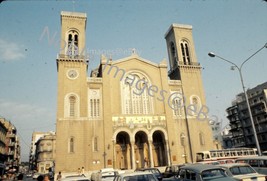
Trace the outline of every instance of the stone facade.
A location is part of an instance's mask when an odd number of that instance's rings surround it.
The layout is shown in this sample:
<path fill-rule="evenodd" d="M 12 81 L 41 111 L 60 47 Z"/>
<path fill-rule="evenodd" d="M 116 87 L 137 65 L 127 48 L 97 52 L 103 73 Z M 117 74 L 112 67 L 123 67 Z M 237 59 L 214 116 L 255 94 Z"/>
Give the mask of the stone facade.
<path fill-rule="evenodd" d="M 29 164 L 30 170 L 38 170 L 37 165 L 38 154 L 37 156 L 36 154 L 36 148 L 37 150 L 36 144 L 38 141 L 40 139 L 46 135 L 48 135 L 51 133 L 49 132 L 33 132 L 32 135 L 31 145 L 29 159 Z"/>
<path fill-rule="evenodd" d="M 53 170 L 55 163 L 55 147 L 56 143 L 55 139 L 56 139 L 55 133 L 51 132 L 49 134 L 45 135 L 38 140 L 35 144 L 36 144 L 36 149 L 35 153 L 37 160 L 36 158 L 37 168 L 37 172 L 40 173 L 44 174 L 48 173 Z"/>
<path fill-rule="evenodd" d="M 6 135 L 3 135 L 4 133 L 5 132 L 1 133 L 1 139 L 7 138 L 5 140 L 5 161 L 4 163 L 7 169 L 18 169 L 18 167 L 21 161 L 21 150 L 19 138 L 17 135 L 17 130 L 15 126 L 9 121 L 4 118 L 0 118 L 0 122 L 2 123 L 6 130 L 7 130 Z M 3 149 L 2 151 L 4 151 Z"/>
<path fill-rule="evenodd" d="M 208 122 L 205 98 L 201 75 L 201 67 L 196 57 L 192 33 L 192 26 L 175 24 L 171 25 L 165 36 L 169 57 L 170 70 L 167 69 L 167 63 L 164 59 L 158 64 L 140 57 L 135 51 L 128 57 L 117 60 L 109 59 L 102 55 L 99 67 L 92 72 L 90 77 L 87 77 L 88 62 L 83 53 L 85 47 L 86 13 L 62 12 L 61 17 L 61 52 L 57 59 L 58 83 L 57 110 L 56 137 L 56 172 L 74 172 L 83 167 L 87 170 L 96 170 L 106 167 L 110 167 L 122 169 L 133 169 L 146 166 L 153 167 L 195 161 L 195 153 L 199 151 L 213 149 L 212 133 Z"/>

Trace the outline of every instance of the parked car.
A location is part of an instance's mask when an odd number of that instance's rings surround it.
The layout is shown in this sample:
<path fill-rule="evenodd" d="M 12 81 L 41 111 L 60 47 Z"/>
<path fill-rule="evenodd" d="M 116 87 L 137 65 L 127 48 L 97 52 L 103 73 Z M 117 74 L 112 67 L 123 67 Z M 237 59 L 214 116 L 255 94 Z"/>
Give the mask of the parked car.
<path fill-rule="evenodd" d="M 253 157 L 244 157 L 236 159 L 236 163 L 247 163 L 252 167 L 259 173 L 262 174 L 267 175 L 267 156 L 257 156 Z"/>
<path fill-rule="evenodd" d="M 232 177 L 236 179 L 237 180 L 241 181 L 252 180 L 262 181 L 266 181 L 267 177 L 267 176 L 266 176 L 262 174 L 257 173 L 249 164 L 243 163 L 234 163 L 230 164 L 227 164 L 219 165 L 226 170 L 227 175 Z"/>
<path fill-rule="evenodd" d="M 200 161 L 202 162 L 198 162 L 196 163 L 203 164 L 207 164 L 213 165 L 217 165 L 221 164 L 217 161 Z"/>
<path fill-rule="evenodd" d="M 178 175 L 168 178 L 162 180 L 171 181 L 234 181 L 236 180 L 231 177 L 229 177 L 226 173 L 224 169 L 218 166 L 206 164 L 192 164 L 188 165 L 181 167 L 179 172 Z"/>
<path fill-rule="evenodd" d="M 164 173 L 162 174 L 163 178 L 167 178 L 177 175 L 179 171 L 180 167 L 185 166 L 184 164 L 180 164 L 176 165 L 171 165 L 166 167 Z"/>
<path fill-rule="evenodd" d="M 43 174 L 40 173 L 35 173 L 32 175 L 32 179 L 36 179 L 41 175 Z"/>
<path fill-rule="evenodd" d="M 82 176 L 72 176 L 68 177 L 60 179 L 60 181 L 90 181 L 90 179 L 86 177 Z"/>
<path fill-rule="evenodd" d="M 118 175 L 118 171 L 113 170 L 111 171 L 100 172 L 99 175 L 99 179 L 98 177 L 99 181 L 113 181 L 116 175 Z"/>
<path fill-rule="evenodd" d="M 113 181 L 113 179 L 114 179 L 116 175 L 118 175 L 121 170 L 116 170 L 112 168 L 103 168 L 96 172 L 93 172 L 91 175 L 91 181 Z"/>
<path fill-rule="evenodd" d="M 133 172 L 131 173 L 125 173 L 119 174 L 115 177 L 113 181 L 140 181 L 138 180 L 143 181 L 158 181 L 158 180 L 155 175 L 154 175 L 150 172 Z"/>
<path fill-rule="evenodd" d="M 161 171 L 160 173 L 159 169 L 155 168 L 139 168 L 134 171 L 136 172 L 141 172 L 139 171 L 143 172 L 147 171 L 150 172 L 155 175 L 158 179 L 158 180 L 162 180 L 163 177 L 162 176 Z"/>

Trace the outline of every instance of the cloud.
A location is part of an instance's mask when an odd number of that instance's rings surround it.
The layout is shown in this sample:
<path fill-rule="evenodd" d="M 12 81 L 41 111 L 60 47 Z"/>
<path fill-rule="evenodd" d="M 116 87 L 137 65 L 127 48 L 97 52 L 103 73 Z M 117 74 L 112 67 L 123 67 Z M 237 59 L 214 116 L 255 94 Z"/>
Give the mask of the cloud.
<path fill-rule="evenodd" d="M 9 121 L 17 128 L 17 132 L 20 140 L 22 160 L 27 162 L 30 149 L 31 139 L 32 133 L 35 131 L 40 131 L 45 132 L 50 131 L 54 131 L 55 127 L 55 114 L 53 110 L 50 110 L 46 108 L 31 104 L 8 101 L 3 99 L 0 99 L 0 117 L 2 117 Z"/>
<path fill-rule="evenodd" d="M 0 60 L 5 61 L 10 61 L 17 60 L 25 58 L 25 56 L 22 52 L 23 46 L 21 45 L 19 45 L 13 42 L 6 41 L 2 39 L 0 39 Z"/>

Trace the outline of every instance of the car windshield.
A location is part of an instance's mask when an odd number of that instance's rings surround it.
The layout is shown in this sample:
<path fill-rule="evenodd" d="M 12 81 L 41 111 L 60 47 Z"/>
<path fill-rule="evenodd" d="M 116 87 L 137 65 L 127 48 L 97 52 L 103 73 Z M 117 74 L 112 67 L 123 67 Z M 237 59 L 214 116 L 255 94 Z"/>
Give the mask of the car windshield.
<path fill-rule="evenodd" d="M 203 179 L 204 180 L 208 180 L 212 178 L 226 177 L 226 175 L 224 171 L 225 170 L 219 169 L 213 169 L 211 170 L 207 170 L 202 172 L 201 176 Z"/>
<path fill-rule="evenodd" d="M 124 177 L 123 181 L 156 181 L 158 180 L 154 177 L 152 176 L 154 175 L 135 175 L 133 176 L 128 176 Z"/>
<path fill-rule="evenodd" d="M 145 170 L 150 172 L 153 173 L 158 173 L 160 172 L 156 169 L 147 169 L 149 170 Z"/>
<path fill-rule="evenodd" d="M 255 170 L 254 170 L 249 166 L 236 166 L 238 167 L 233 167 L 229 169 L 232 174 L 234 175 L 247 174 L 256 173 Z"/>

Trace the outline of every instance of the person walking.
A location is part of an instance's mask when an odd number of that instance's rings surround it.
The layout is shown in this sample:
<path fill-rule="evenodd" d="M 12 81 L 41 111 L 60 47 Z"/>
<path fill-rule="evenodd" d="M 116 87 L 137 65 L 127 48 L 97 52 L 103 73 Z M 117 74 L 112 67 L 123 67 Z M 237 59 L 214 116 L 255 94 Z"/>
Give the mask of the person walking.
<path fill-rule="evenodd" d="M 62 177 L 61 172 L 60 170 L 57 176 L 56 180 L 60 180 Z"/>
<path fill-rule="evenodd" d="M 83 166 L 81 170 L 81 175 L 84 176 L 85 176 L 84 173 L 85 171 Z"/>

